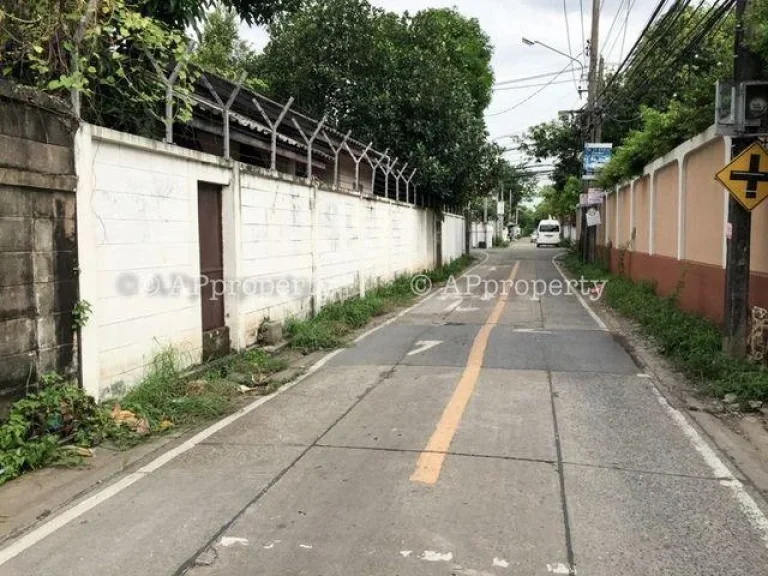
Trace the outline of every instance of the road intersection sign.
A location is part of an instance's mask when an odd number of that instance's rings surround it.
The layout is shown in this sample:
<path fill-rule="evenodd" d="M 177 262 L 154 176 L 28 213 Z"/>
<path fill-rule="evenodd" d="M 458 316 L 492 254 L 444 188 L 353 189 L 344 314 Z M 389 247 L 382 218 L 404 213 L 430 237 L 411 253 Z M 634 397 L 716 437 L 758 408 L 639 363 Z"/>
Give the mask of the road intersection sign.
<path fill-rule="evenodd" d="M 768 197 L 768 151 L 759 142 L 755 142 L 734 159 L 722 170 L 715 177 L 728 189 L 731 194 L 746 210 L 751 211 Z"/>

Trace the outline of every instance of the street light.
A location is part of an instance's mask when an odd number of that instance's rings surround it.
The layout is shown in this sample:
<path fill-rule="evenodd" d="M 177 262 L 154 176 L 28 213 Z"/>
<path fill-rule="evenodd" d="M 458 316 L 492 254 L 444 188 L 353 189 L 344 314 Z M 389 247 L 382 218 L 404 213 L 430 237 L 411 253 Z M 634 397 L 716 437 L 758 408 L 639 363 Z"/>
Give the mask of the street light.
<path fill-rule="evenodd" d="M 580 68 L 580 82 L 584 75 L 584 66 L 581 61 L 574 57 L 555 48 L 537 40 L 531 40 L 527 38 L 523 37 L 522 41 L 525 45 L 530 46 L 538 45 L 543 47 L 549 50 L 565 57 L 578 64 Z M 583 91 L 580 86 L 577 88 L 580 98 Z"/>

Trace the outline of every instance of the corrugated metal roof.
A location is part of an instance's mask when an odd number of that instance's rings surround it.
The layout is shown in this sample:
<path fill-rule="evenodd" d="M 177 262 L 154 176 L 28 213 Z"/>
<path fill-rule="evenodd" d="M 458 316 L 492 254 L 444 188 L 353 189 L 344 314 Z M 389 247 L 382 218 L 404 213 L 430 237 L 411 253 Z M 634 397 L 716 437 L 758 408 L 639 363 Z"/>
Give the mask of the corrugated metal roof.
<path fill-rule="evenodd" d="M 272 131 L 264 124 L 254 118 L 261 118 L 253 103 L 253 99 L 257 100 L 270 119 L 275 120 L 283 110 L 284 104 L 279 103 L 261 94 L 254 92 L 243 87 L 236 95 L 232 104 L 231 111 L 240 115 L 259 126 L 258 131 L 266 130 L 269 135 Z M 295 109 L 291 108 L 280 125 L 278 133 L 280 137 L 286 137 L 288 141 L 280 140 L 285 143 L 293 142 L 301 149 L 307 150 L 302 137 L 293 124 L 293 119 L 297 122 L 303 132 L 308 135 L 313 133 L 319 122 L 307 116 Z M 334 147 L 340 145 L 345 135 L 327 123 L 313 145 L 313 152 L 323 155 L 327 158 L 333 158 L 333 152 L 325 140 L 323 132 L 332 139 Z M 226 79 L 207 73 L 205 75 L 213 89 L 223 102 L 228 102 L 236 88 L 236 84 Z M 206 100 L 209 106 L 218 107 L 209 99 L 211 93 L 202 81 L 198 81 L 195 87 L 195 97 Z M 366 145 L 350 137 L 347 142 L 359 155 L 365 149 Z M 381 153 L 371 149 L 371 156 L 380 156 Z"/>
<path fill-rule="evenodd" d="M 230 117 L 232 121 L 243 127 L 271 138 L 272 130 L 264 124 L 252 118 L 236 112 L 230 111 Z M 223 113 L 218 104 L 212 101 L 195 94 L 192 97 L 192 106 L 202 105 L 218 116 L 223 116 Z M 303 143 L 280 133 L 278 128 L 277 138 L 278 142 L 306 152 L 308 147 Z M 328 160 L 333 160 L 334 157 L 320 150 L 319 151 L 316 145 L 313 148 L 313 155 Z"/>

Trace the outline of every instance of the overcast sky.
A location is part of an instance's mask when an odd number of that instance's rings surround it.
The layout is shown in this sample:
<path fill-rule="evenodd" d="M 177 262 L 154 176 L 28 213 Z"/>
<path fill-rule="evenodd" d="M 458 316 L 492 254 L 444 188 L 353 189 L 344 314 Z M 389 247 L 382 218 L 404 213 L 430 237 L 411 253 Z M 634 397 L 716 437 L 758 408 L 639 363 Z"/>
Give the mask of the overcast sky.
<path fill-rule="evenodd" d="M 372 0 L 373 5 L 399 12 L 407 10 L 413 13 L 426 8 L 454 7 L 467 16 L 477 18 L 483 28 L 490 37 L 494 47 L 493 65 L 496 83 L 560 70 L 568 66 L 569 59 L 540 46 L 527 46 L 521 42 L 523 37 L 542 42 L 569 54 L 563 0 Z M 513 134 L 519 134 L 535 124 L 556 118 L 558 111 L 578 108 L 586 101 L 578 97 L 571 73 L 567 72 L 557 78 L 553 84 L 543 89 L 539 86 L 509 90 L 497 90 L 487 113 L 487 125 L 492 138 Z M 658 0 L 602 0 L 600 50 L 609 65 L 619 63 L 628 6 L 631 6 L 624 49 L 624 55 L 629 50 L 648 20 Z M 571 51 L 575 58 L 583 51 L 581 2 L 584 10 L 583 21 L 585 37 L 589 38 L 592 0 L 565 0 L 570 28 Z M 268 36 L 264 30 L 243 28 L 242 35 L 260 50 L 267 44 Z M 522 85 L 536 85 L 548 82 L 552 76 L 522 83 Z M 515 161 L 520 158 L 513 152 L 508 152 L 509 159 Z M 499 139 L 500 145 L 510 144 L 510 139 Z M 582 86 L 586 89 L 586 66 Z M 606 37 L 616 20 L 607 42 Z"/>

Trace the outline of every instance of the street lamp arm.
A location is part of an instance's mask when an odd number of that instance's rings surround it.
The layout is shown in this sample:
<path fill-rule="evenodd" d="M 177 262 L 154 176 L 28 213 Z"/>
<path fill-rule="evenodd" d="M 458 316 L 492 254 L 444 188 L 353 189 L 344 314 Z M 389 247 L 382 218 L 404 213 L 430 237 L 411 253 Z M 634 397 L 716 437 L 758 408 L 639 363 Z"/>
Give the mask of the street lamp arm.
<path fill-rule="evenodd" d="M 537 40 L 530 40 L 526 38 L 522 38 L 524 43 L 529 46 L 538 45 L 565 57 L 576 63 L 580 66 L 582 76 L 584 71 L 584 66 L 582 62 L 576 58 L 570 55 L 547 44 Z"/>

